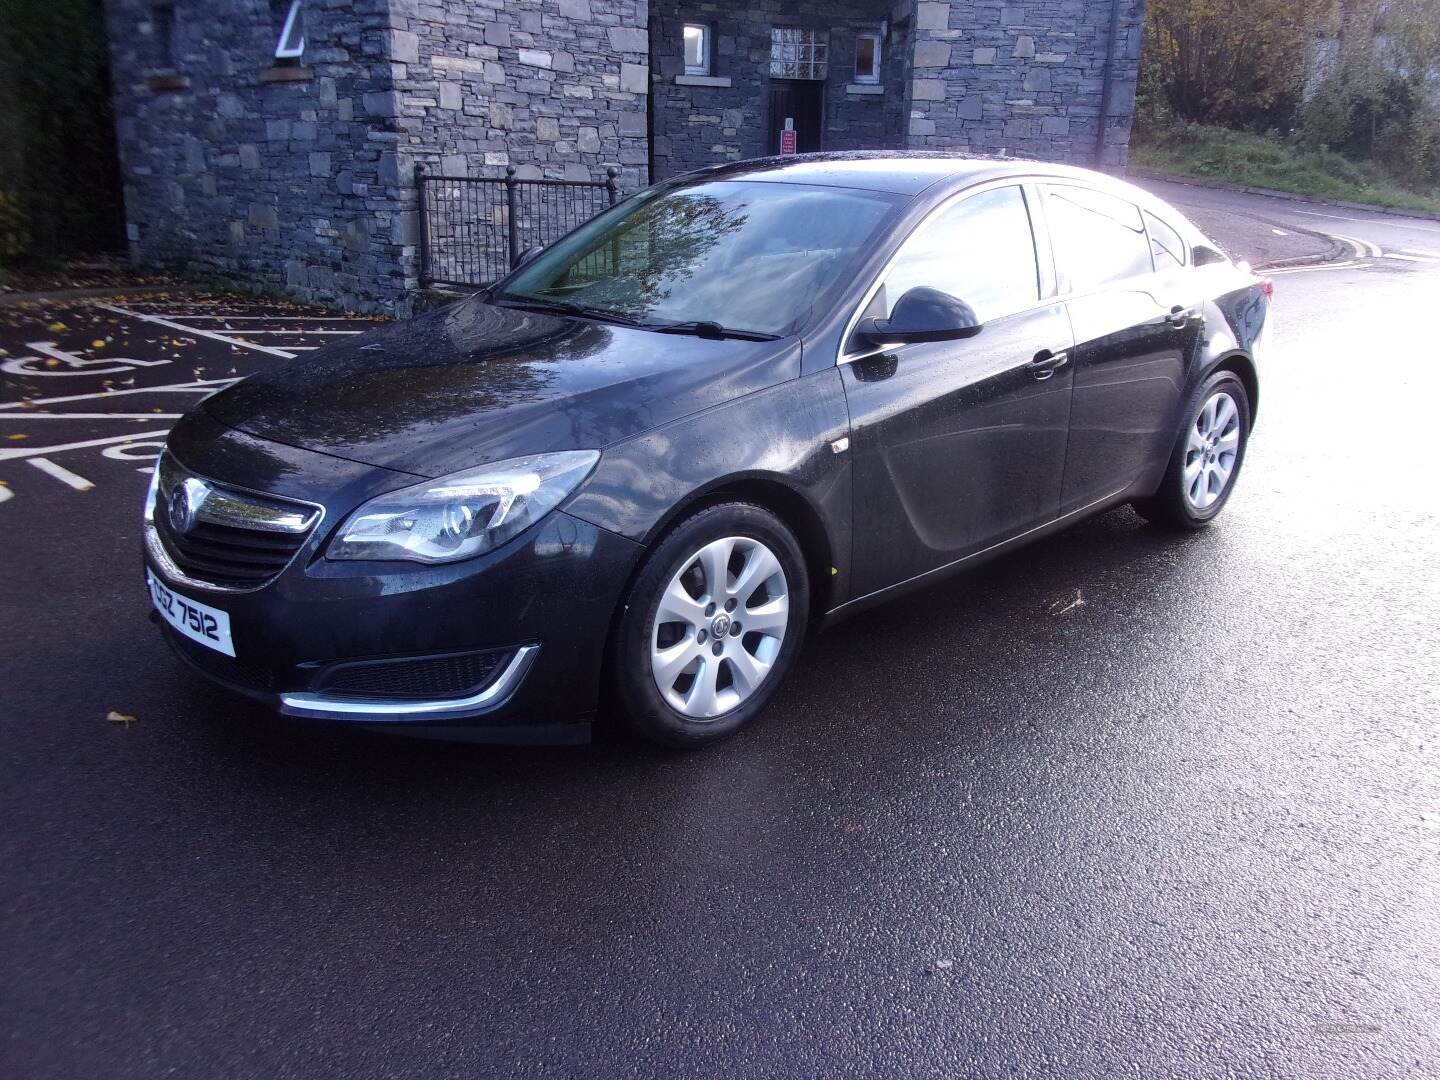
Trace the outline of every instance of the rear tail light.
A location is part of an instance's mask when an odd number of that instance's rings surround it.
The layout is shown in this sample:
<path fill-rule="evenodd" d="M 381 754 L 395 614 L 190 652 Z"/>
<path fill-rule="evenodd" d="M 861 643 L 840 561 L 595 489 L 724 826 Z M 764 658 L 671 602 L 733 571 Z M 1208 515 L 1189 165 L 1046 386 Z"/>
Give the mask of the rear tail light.
<path fill-rule="evenodd" d="M 1275 290 L 1275 284 L 1272 278 L 1260 278 L 1258 283 L 1261 291 L 1268 301 L 1273 301 Z"/>

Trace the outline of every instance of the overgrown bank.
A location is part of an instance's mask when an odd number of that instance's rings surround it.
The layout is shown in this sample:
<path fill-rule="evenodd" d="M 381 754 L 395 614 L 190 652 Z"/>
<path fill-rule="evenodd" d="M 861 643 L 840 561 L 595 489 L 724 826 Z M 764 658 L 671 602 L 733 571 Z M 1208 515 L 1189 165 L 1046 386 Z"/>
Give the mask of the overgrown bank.
<path fill-rule="evenodd" d="M 1248 133 L 1218 126 L 1177 122 L 1162 127 L 1137 129 L 1131 143 L 1130 166 L 1176 176 L 1219 181 L 1341 201 L 1366 203 L 1384 207 L 1440 213 L 1440 188 L 1421 190 L 1400 183 L 1375 164 L 1358 162 L 1333 151 L 1306 147 L 1298 139 Z"/>

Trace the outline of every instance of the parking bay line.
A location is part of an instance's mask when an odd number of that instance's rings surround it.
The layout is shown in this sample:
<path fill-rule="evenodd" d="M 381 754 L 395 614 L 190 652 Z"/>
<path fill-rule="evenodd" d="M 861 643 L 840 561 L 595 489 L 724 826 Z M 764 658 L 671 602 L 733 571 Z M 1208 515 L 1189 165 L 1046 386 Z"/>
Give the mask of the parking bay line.
<path fill-rule="evenodd" d="M 38 412 L 31 410 L 20 410 L 0 417 L 5 420 L 21 419 L 58 420 L 96 420 L 105 419 L 112 420 L 153 421 L 179 419 L 184 413 L 60 413 Z"/>
<path fill-rule="evenodd" d="M 40 447 L 0 448 L 0 461 L 32 458 L 74 450 L 126 442 L 149 438 L 162 438 L 168 434 L 169 428 L 156 431 L 139 432 L 64 444 Z"/>
<path fill-rule="evenodd" d="M 0 410 L 22 410 L 39 406 L 86 400 L 96 400 L 124 395 L 155 392 L 161 393 L 200 392 L 211 394 L 237 382 L 239 378 L 203 380 L 187 383 L 99 391 L 81 394 L 0 403 Z"/>
<path fill-rule="evenodd" d="M 116 305 L 97 303 L 96 307 L 119 315 L 162 326 L 179 332 L 198 336 L 253 350 L 283 359 L 294 359 L 294 353 L 282 349 L 266 346 L 191 326 L 155 315 L 133 311 Z"/>
<path fill-rule="evenodd" d="M 88 480 L 44 457 L 29 458 L 28 464 L 68 485 L 75 490 L 85 492 L 93 489 L 94 484 Z"/>

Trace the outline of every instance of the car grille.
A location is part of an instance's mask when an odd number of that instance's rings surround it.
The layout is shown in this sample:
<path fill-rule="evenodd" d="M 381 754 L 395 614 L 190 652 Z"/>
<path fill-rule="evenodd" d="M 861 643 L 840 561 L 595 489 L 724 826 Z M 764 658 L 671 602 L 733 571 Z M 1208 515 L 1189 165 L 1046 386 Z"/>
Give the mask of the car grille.
<path fill-rule="evenodd" d="M 150 509 L 150 523 L 164 551 L 181 574 L 198 583 L 233 589 L 255 589 L 274 579 L 296 555 L 321 515 L 320 507 L 245 492 L 199 478 L 185 471 L 167 454 L 161 461 L 154 502 Z M 171 510 L 178 492 L 184 505 L 173 514 Z"/>
<path fill-rule="evenodd" d="M 331 668 L 321 679 L 320 692 L 329 695 L 417 699 L 449 699 L 469 696 L 490 683 L 512 653 L 504 650 L 411 659 L 340 664 Z"/>

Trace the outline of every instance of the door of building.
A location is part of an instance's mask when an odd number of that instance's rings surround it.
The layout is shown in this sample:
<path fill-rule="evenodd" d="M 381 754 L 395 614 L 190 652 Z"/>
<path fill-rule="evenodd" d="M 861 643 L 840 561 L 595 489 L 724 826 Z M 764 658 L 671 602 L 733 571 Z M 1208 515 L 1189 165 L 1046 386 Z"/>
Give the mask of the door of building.
<path fill-rule="evenodd" d="M 777 80 L 771 82 L 770 103 L 770 150 L 771 154 L 780 152 L 780 133 L 785 127 L 787 118 L 792 120 L 797 134 L 797 153 L 813 152 L 822 150 L 823 82 L 816 80 Z"/>

